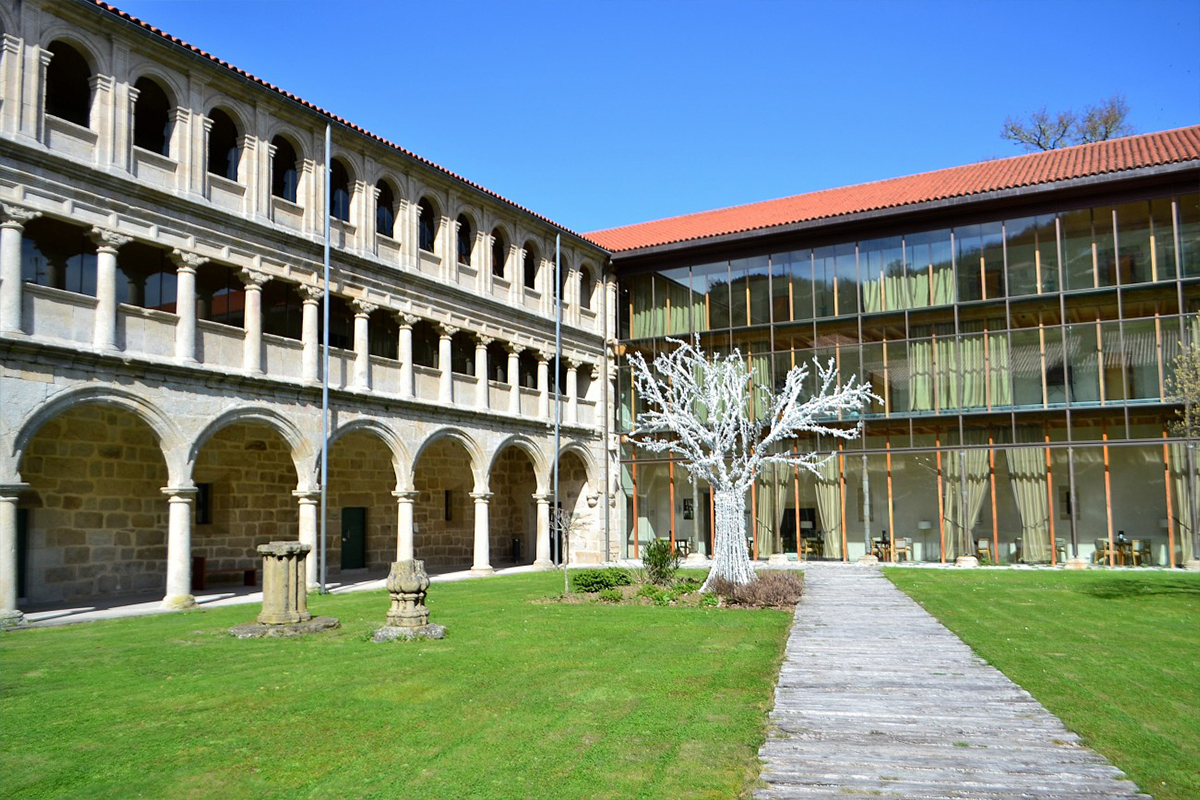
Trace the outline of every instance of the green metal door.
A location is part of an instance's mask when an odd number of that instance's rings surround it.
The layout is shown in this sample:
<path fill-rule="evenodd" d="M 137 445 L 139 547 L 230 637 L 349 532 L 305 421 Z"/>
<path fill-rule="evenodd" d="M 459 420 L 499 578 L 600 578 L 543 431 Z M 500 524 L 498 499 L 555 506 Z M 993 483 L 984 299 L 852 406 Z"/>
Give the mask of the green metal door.
<path fill-rule="evenodd" d="M 366 508 L 360 507 L 351 507 L 342 509 L 341 524 L 341 566 L 342 570 L 364 568 L 366 564 L 365 554 L 366 526 Z"/>

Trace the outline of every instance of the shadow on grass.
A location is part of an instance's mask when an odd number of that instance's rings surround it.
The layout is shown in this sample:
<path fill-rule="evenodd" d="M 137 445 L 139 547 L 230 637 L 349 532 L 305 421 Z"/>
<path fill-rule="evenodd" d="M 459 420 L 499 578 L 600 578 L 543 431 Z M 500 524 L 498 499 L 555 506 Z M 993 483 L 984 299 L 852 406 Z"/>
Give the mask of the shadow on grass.
<path fill-rule="evenodd" d="M 1070 588 L 1075 592 L 1106 600 L 1125 600 L 1145 597 L 1174 595 L 1200 600 L 1200 579 L 1178 576 L 1163 576 L 1149 581 L 1136 574 L 1132 575 L 1110 576 L 1103 580 L 1091 582 Z"/>

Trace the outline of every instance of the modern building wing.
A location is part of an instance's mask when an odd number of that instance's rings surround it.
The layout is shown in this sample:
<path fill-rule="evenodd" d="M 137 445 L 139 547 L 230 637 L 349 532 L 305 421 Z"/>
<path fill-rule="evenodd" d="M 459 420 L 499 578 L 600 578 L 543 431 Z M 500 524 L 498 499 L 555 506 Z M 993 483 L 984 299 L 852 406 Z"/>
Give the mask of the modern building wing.
<path fill-rule="evenodd" d="M 1170 387 L 1173 362 L 1183 345 L 1200 343 L 1200 127 L 1189 127 L 593 232 L 588 237 L 609 249 L 619 278 L 619 350 L 654 353 L 672 337 L 696 336 L 713 352 L 740 351 L 765 386 L 778 385 L 792 366 L 818 359 L 871 382 L 881 400 L 848 424 L 864 424 L 864 436 L 846 445 L 822 440 L 795 443 L 834 454 L 817 477 L 780 467 L 759 476 L 747 507 L 754 556 L 853 559 L 873 550 L 884 556 L 941 562 L 973 554 L 1000 563 L 1058 563 L 1073 555 L 1108 563 L 1178 564 L 1195 556 L 1196 482 L 1195 453 L 1170 430 L 1177 406 Z M 683 468 L 625 443 L 622 453 L 625 552 L 632 555 L 652 536 L 672 536 L 703 552 L 710 546 L 712 511 L 708 486 L 688 484 Z M 640 404 L 623 363 L 618 369 L 617 431 L 627 432 Z"/>

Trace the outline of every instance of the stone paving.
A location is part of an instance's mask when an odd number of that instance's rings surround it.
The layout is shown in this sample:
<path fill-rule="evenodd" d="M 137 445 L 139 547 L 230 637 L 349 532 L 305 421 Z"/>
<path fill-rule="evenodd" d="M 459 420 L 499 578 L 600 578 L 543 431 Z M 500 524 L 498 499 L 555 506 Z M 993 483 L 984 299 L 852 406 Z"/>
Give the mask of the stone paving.
<path fill-rule="evenodd" d="M 871 566 L 809 564 L 806 568 L 806 593 L 797 610 L 778 684 L 768 739 L 760 751 L 764 787 L 753 794 L 762 800 L 798 798 L 1042 798 L 1046 800 L 1103 800 L 1148 797 L 1027 693 L 986 662 Z"/>

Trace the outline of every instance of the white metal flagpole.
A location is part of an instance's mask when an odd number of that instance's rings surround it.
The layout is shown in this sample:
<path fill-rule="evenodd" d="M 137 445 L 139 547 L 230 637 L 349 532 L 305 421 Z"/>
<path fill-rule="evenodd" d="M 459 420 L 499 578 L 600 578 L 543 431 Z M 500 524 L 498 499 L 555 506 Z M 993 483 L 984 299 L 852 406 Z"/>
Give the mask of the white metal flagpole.
<path fill-rule="evenodd" d="M 330 283 L 330 251 L 331 129 L 327 123 L 325 134 L 324 203 L 323 301 L 323 328 L 322 345 L 323 349 L 321 415 L 322 423 L 320 469 L 320 498 L 319 553 L 320 593 L 327 593 L 327 523 L 328 519 L 327 504 L 329 400 L 329 360 L 330 304 L 328 295 Z"/>

